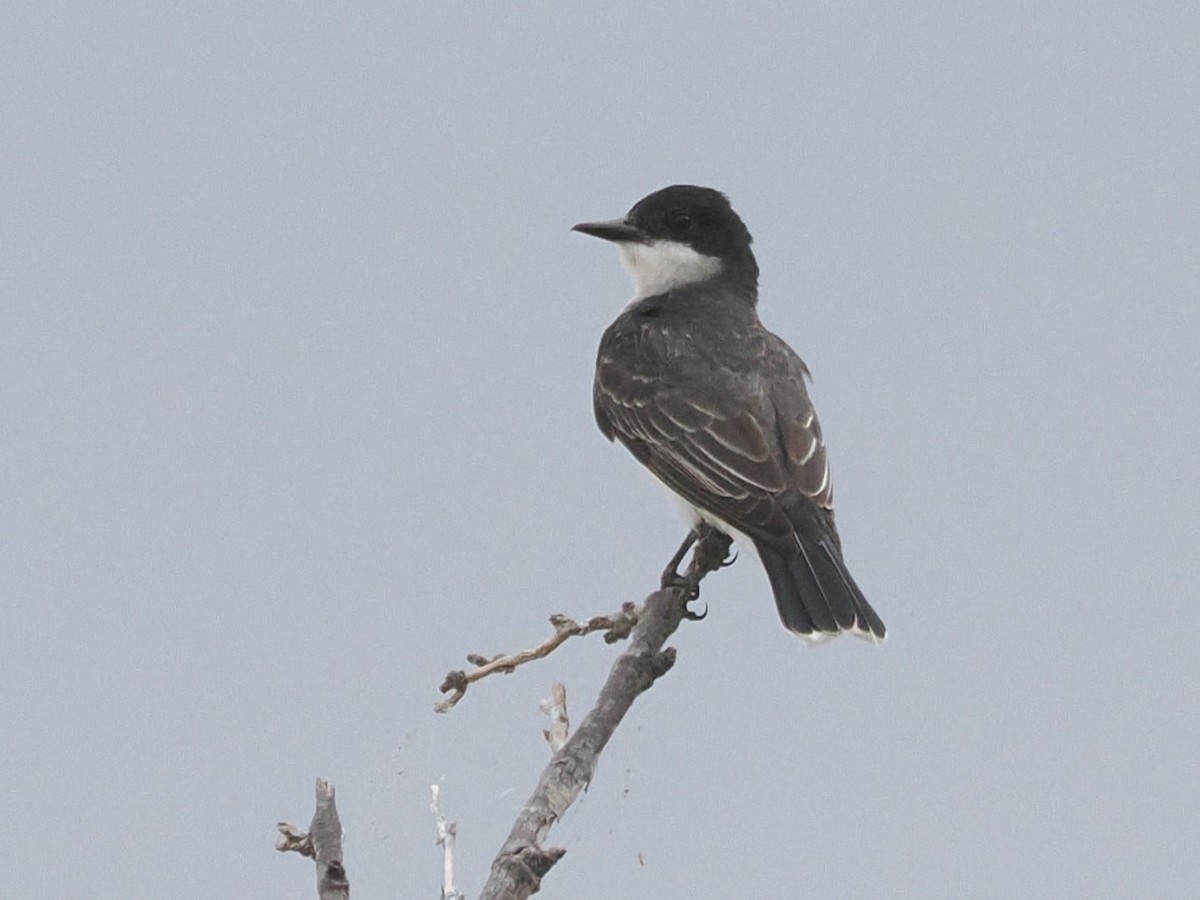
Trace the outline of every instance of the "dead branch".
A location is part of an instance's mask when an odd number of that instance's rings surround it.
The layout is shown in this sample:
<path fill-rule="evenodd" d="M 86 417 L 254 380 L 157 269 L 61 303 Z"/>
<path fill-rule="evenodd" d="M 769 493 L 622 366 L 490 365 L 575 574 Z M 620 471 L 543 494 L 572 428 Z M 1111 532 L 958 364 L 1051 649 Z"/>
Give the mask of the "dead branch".
<path fill-rule="evenodd" d="M 316 861 L 319 900 L 349 900 L 349 883 L 342 860 L 342 828 L 335 804 L 335 790 L 332 784 L 322 779 L 316 779 L 316 808 L 308 833 L 302 833 L 294 825 L 284 822 L 276 824 L 281 836 L 276 843 L 276 849 L 282 852 L 297 852 Z"/>
<path fill-rule="evenodd" d="M 465 900 L 465 896 L 455 888 L 455 855 L 457 831 L 456 823 L 447 820 L 440 809 L 440 785 L 431 785 L 432 800 L 430 807 L 436 818 L 437 834 L 436 843 L 443 848 L 444 860 L 443 886 L 440 900 Z"/>
<path fill-rule="evenodd" d="M 470 684 L 498 672 L 509 674 L 521 665 L 548 655 L 572 637 L 603 631 L 606 644 L 627 638 L 638 621 L 640 610 L 636 604 L 626 602 L 618 613 L 610 616 L 596 616 L 582 624 L 561 614 L 552 615 L 549 620 L 555 630 L 554 635 L 536 647 L 511 654 L 502 654 L 489 659 L 476 654 L 469 655 L 467 660 L 477 667 L 469 672 L 458 670 L 449 672 L 439 689 L 448 696 L 435 705 L 435 711 L 445 713 L 461 700 Z"/>
<path fill-rule="evenodd" d="M 690 537 L 663 576 L 663 587 L 647 598 L 626 650 L 617 658 L 595 704 L 573 735 L 555 752 L 540 777 L 537 787 L 519 814 L 509 836 L 493 861 L 490 876 L 480 895 L 481 900 L 523 900 L 539 890 L 542 878 L 567 851 L 541 846 L 552 828 L 591 780 L 600 754 L 635 699 L 671 668 L 675 660 L 674 648 L 662 648 L 684 617 L 700 618 L 688 611 L 687 604 L 698 596 L 700 580 L 723 565 L 731 543 L 726 535 L 705 527 L 698 535 Z M 693 542 L 697 543 L 687 573 L 681 577 L 674 573 L 677 565 Z"/>

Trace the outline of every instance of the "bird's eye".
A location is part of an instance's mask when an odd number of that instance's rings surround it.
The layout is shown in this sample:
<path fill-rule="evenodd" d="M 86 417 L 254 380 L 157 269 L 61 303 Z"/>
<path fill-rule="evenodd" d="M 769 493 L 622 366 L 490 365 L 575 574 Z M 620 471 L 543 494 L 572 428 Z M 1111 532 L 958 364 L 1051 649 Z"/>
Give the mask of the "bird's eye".
<path fill-rule="evenodd" d="M 668 227 L 674 231 L 687 231 L 690 227 L 692 223 L 692 219 L 690 215 L 685 212 L 679 211 L 673 211 L 666 214 L 665 221 Z"/>

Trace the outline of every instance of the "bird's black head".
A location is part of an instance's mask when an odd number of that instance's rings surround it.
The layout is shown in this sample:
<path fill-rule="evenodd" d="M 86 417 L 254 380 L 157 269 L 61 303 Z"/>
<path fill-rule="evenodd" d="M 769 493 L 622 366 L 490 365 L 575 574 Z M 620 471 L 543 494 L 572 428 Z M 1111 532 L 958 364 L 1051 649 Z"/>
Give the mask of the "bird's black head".
<path fill-rule="evenodd" d="M 750 249 L 752 236 L 723 193 L 710 188 L 688 185 L 675 185 L 655 192 L 640 200 L 627 214 L 626 221 L 653 238 L 685 243 L 704 255 L 732 261 L 746 255 L 753 259 Z"/>
<path fill-rule="evenodd" d="M 621 250 L 622 259 L 634 278 L 639 296 L 664 293 L 676 287 L 720 277 L 752 293 L 757 285 L 758 267 L 751 249 L 752 236 L 723 193 L 709 188 L 687 185 L 675 185 L 655 192 L 640 200 L 623 219 L 578 224 L 574 230 L 615 242 Z"/>

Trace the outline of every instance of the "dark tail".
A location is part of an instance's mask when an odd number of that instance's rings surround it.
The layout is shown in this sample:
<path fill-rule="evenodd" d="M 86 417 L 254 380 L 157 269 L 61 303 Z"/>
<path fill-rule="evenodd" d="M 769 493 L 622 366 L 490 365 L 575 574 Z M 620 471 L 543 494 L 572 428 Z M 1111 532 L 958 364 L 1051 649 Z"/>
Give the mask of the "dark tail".
<path fill-rule="evenodd" d="M 847 631 L 869 640 L 880 641 L 885 637 L 886 627 L 868 603 L 846 568 L 831 523 L 827 524 L 822 513 L 812 504 L 802 504 L 787 512 L 798 540 L 790 549 L 778 543 L 754 542 L 772 586 L 780 617 L 785 627 L 798 634 L 818 639 Z"/>

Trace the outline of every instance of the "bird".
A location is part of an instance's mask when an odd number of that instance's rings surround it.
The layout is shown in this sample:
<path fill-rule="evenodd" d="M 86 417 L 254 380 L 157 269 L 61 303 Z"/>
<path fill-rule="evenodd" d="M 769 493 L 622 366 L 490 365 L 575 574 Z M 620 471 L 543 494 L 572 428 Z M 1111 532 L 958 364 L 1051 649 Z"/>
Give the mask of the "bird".
<path fill-rule="evenodd" d="M 879 643 L 887 630 L 848 571 L 834 519 L 833 498 L 826 444 L 806 386 L 810 370 L 789 345 L 762 324 L 757 311 L 759 271 L 749 230 L 721 191 L 697 185 L 672 185 L 650 194 L 636 203 L 623 218 L 579 223 L 572 230 L 614 243 L 635 285 L 634 297 L 603 334 L 598 350 L 593 387 L 594 414 L 601 433 L 624 447 L 682 501 L 693 528 L 712 527 L 758 552 L 784 627 L 814 644 L 845 632 Z"/>

